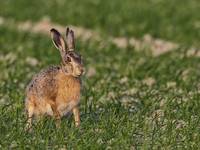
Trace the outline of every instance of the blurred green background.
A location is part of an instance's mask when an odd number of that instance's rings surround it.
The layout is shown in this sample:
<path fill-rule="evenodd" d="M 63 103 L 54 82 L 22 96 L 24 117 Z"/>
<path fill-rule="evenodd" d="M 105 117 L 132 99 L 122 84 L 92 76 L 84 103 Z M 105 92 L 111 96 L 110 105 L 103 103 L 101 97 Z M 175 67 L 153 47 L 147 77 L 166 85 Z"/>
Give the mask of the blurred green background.
<path fill-rule="evenodd" d="M 140 37 L 149 32 L 153 36 L 178 41 L 182 43 L 196 44 L 198 45 L 200 39 L 199 22 L 200 17 L 199 14 L 200 5 L 198 0 L 191 0 L 193 1 L 185 0 L 180 1 L 178 0 L 124 0 L 123 1 L 117 0 L 113 1 L 101 0 L 86 0 L 82 1 L 76 0 L 71 1 L 67 0 L 51 0 L 53 1 L 39 0 L 41 1 L 36 0 L 32 1 L 20 0 L 12 1 L 14 0 L 1 0 L 0 12 L 2 16 L 10 18 L 11 17 L 17 20 L 31 20 L 36 21 L 40 19 L 44 16 L 48 16 L 55 22 L 60 23 L 64 25 L 71 24 L 85 27 L 97 30 L 104 33 L 109 34 L 116 36 L 122 35 L 123 36 L 133 36 Z"/>

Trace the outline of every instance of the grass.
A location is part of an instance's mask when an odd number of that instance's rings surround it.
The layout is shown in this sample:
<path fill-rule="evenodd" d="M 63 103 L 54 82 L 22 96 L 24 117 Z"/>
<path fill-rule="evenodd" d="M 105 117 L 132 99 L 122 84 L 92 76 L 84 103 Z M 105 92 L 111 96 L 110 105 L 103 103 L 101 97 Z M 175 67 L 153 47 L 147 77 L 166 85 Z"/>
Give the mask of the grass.
<path fill-rule="evenodd" d="M 192 45 L 199 46 L 200 36 L 200 27 L 199 23 L 200 17 L 199 12 L 200 6 L 198 0 L 194 0 L 190 1 L 186 0 L 178 1 L 180 0 L 167 0 L 169 1 L 161 0 L 122 0 L 124 1 L 118 0 L 113 1 L 101 0 L 91 0 L 81 1 L 77 0 L 69 1 L 59 0 L 55 0 L 48 2 L 44 0 L 36 1 L 17 0 L 17 1 L 8 0 L 4 1 L 2 0 L 0 8 L 0 14 L 4 16 L 9 18 L 14 16 L 17 20 L 39 20 L 44 16 L 48 16 L 54 21 L 63 24 L 63 25 L 70 24 L 91 28 L 103 33 L 111 34 L 115 36 L 131 36 L 142 37 L 144 34 L 149 33 L 155 37 L 160 37 L 162 38 L 176 41 L 186 45 Z"/>
<path fill-rule="evenodd" d="M 120 49 L 109 43 L 102 46 L 100 42 L 94 41 L 84 42 L 77 38 L 77 48 L 85 60 L 86 68 L 95 68 L 96 74 L 91 77 L 83 76 L 83 83 L 84 87 L 81 99 L 81 118 L 82 122 L 80 128 L 75 128 L 72 117 L 62 119 L 61 129 L 56 129 L 54 122 L 51 118 L 43 118 L 34 124 L 33 133 L 24 132 L 24 128 L 26 119 L 24 112 L 24 91 L 26 84 L 30 81 L 31 77 L 41 69 L 51 64 L 59 64 L 60 60 L 59 52 L 54 47 L 49 37 L 38 34 L 33 34 L 26 32 L 20 32 L 14 29 L 10 29 L 5 26 L 0 26 L 0 71 L 0 149 L 57 149 L 61 148 L 72 149 L 177 149 L 198 149 L 200 137 L 199 119 L 200 113 L 199 93 L 200 61 L 199 57 L 189 56 L 187 54 L 189 50 L 183 46 L 177 50 L 169 52 L 157 57 L 153 57 L 148 50 L 135 50 L 134 48 Z M 1 1 L 0 11 L 0 15 L 18 20 L 24 20 L 28 19 L 36 21 L 45 15 L 49 15 L 53 21 L 63 24 L 72 24 L 83 26 L 103 32 L 103 34 L 116 36 L 125 35 L 142 37 L 145 33 L 150 33 L 155 37 L 169 39 L 173 41 L 178 41 L 190 47 L 194 45 L 198 46 L 199 32 L 195 29 L 191 27 L 193 22 L 199 19 L 197 1 L 185 1 L 179 4 L 178 0 L 165 2 L 166 1 L 135 1 L 135 4 L 128 0 L 115 2 L 93 1 L 87 0 L 78 5 L 78 1 L 69 2 L 59 1 L 53 1 L 46 3 L 46 1 L 31 1 L 30 5 L 25 0 L 11 1 Z M 177 27 L 174 31 L 168 29 L 172 27 L 171 19 L 173 20 Z M 26 58 L 36 59 L 38 63 L 36 65 Z M 173 12 L 177 12 L 175 16 L 171 17 Z M 117 13 L 112 12 L 119 8 Z M 33 8 L 38 8 L 37 13 Z M 63 14 L 64 10 L 68 12 Z M 135 15 L 131 15 L 133 11 Z"/>

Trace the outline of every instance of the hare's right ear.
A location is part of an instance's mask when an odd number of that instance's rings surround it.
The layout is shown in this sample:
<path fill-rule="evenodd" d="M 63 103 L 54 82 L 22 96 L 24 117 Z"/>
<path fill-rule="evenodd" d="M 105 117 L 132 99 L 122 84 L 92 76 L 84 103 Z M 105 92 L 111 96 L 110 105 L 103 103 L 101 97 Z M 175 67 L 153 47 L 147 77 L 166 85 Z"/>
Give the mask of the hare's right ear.
<path fill-rule="evenodd" d="M 66 32 L 66 39 L 67 43 L 68 51 L 73 51 L 75 48 L 75 41 L 74 34 L 73 30 L 72 30 L 67 27 Z"/>
<path fill-rule="evenodd" d="M 60 50 L 62 52 L 66 50 L 66 47 L 65 42 L 62 36 L 61 35 L 56 29 L 52 28 L 50 31 L 52 40 L 56 48 Z"/>

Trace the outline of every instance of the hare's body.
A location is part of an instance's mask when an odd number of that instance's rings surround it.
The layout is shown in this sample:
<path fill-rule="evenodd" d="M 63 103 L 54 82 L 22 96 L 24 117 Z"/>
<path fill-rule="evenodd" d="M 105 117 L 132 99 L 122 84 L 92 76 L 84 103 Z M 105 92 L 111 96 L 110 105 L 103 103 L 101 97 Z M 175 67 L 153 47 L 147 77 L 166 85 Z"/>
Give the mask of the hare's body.
<path fill-rule="evenodd" d="M 53 42 L 56 48 L 60 51 L 62 62 L 60 66 L 52 66 L 45 69 L 33 77 L 32 81 L 28 85 L 26 90 L 26 94 L 25 105 L 28 116 L 28 126 L 30 128 L 33 116 L 39 116 L 46 115 L 53 116 L 56 120 L 60 122 L 60 118 L 64 115 L 71 111 L 73 112 L 76 126 L 79 126 L 80 122 L 79 106 L 81 86 L 81 80 L 80 76 L 82 75 L 83 71 L 83 66 L 81 56 L 74 51 L 75 48 L 74 35 L 73 31 L 67 28 L 66 32 L 67 44 L 67 48 L 64 39 L 58 31 L 54 29 L 51 29 L 51 33 Z"/>
<path fill-rule="evenodd" d="M 56 108 L 60 116 L 62 116 L 69 112 L 74 107 L 79 104 L 80 96 L 81 83 L 80 78 L 71 76 L 72 75 L 67 75 L 63 72 L 61 67 L 59 66 L 52 66 L 42 71 L 34 77 L 28 86 L 26 90 L 26 109 L 30 108 L 33 109 L 33 114 L 37 116 L 40 115 L 48 115 L 53 116 L 52 103 Z"/>

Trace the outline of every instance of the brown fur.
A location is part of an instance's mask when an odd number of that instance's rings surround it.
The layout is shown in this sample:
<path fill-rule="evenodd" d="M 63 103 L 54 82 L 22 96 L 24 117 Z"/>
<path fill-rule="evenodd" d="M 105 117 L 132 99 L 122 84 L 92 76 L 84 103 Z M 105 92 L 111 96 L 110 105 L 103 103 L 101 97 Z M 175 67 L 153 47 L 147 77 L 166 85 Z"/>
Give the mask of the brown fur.
<path fill-rule="evenodd" d="M 65 115 L 71 111 L 73 112 L 76 126 L 80 126 L 80 121 L 79 106 L 81 90 L 81 80 L 80 76 L 83 71 L 83 67 L 81 57 L 73 51 L 69 51 L 65 49 L 65 44 L 63 38 L 60 36 L 58 31 L 53 31 L 53 40 L 56 47 L 60 50 L 62 58 L 62 62 L 63 62 L 61 66 L 51 66 L 46 69 L 42 70 L 41 72 L 34 76 L 32 80 L 27 87 L 26 91 L 26 95 L 25 106 L 27 111 L 28 117 L 28 127 L 30 127 L 32 120 L 33 116 L 38 116 L 47 115 L 52 116 L 59 121 L 61 117 Z M 68 43 L 68 47 L 72 48 L 74 45 L 74 37 L 70 39 L 70 36 L 74 36 L 73 34 L 66 36 L 71 40 Z M 71 41 L 73 45 L 69 46 Z M 69 31 L 67 28 L 67 35 Z M 74 31 L 70 30 L 72 34 L 72 32 Z"/>
<path fill-rule="evenodd" d="M 76 105 L 79 103 L 80 95 L 80 91 L 81 87 L 80 78 L 74 77 L 70 75 L 65 75 L 61 69 L 56 70 L 56 66 L 53 70 L 52 67 L 50 67 L 38 74 L 31 82 L 27 88 L 27 92 L 26 90 L 27 95 L 26 104 L 26 109 L 30 104 L 34 109 L 34 115 L 45 115 L 43 114 L 52 115 L 54 114 L 48 113 L 48 108 L 53 104 L 51 103 L 55 103 L 56 107 L 58 110 L 61 116 L 67 113 L 62 112 L 67 109 L 69 107 L 71 108 L 72 105 Z M 68 105 L 70 104 L 71 106 Z"/>

